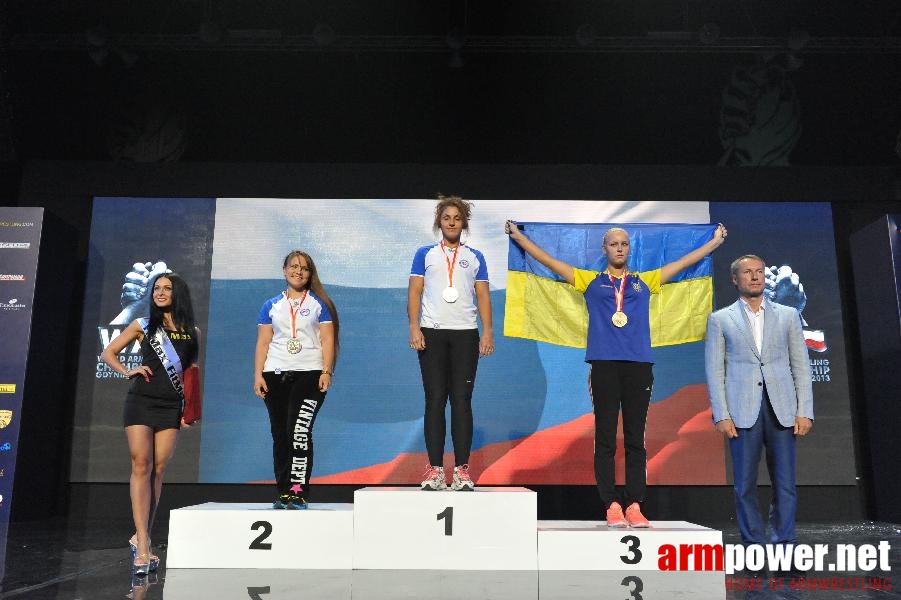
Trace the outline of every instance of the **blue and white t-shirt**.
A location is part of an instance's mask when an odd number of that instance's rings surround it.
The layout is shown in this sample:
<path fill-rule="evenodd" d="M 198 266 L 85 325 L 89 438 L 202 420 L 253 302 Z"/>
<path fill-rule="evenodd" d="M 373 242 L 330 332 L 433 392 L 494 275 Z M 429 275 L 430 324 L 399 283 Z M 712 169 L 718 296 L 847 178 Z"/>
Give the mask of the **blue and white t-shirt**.
<path fill-rule="evenodd" d="M 320 334 L 320 324 L 333 321 L 327 305 L 312 292 L 308 292 L 302 299 L 302 303 L 298 304 L 299 298 L 292 301 L 287 298 L 286 291 L 264 302 L 259 314 L 258 325 L 273 325 L 273 335 L 263 370 L 267 372 L 278 370 L 284 371 L 293 370 L 321 370 L 324 366 Z M 302 347 L 300 353 L 292 354 L 287 351 L 287 342 L 292 336 L 292 325 L 291 314 L 292 310 L 295 315 L 295 325 L 296 337 L 300 340 Z"/>
<path fill-rule="evenodd" d="M 448 262 L 454 259 L 454 249 L 438 244 L 420 247 L 414 255 L 410 275 L 424 277 L 424 285 L 421 308 L 420 327 L 462 330 L 477 328 L 477 307 L 474 288 L 476 281 L 489 282 L 486 261 L 481 252 L 463 244 L 459 244 L 456 256 L 456 262 L 453 267 L 453 286 L 459 293 L 458 299 L 451 304 L 443 300 L 442 293 L 448 286 Z"/>

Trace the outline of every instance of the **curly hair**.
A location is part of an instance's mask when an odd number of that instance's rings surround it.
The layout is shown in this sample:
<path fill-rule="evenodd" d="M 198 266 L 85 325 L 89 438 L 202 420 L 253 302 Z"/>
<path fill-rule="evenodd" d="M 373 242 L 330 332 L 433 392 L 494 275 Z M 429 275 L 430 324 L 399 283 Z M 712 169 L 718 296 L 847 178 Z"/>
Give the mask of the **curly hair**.
<path fill-rule="evenodd" d="M 444 210 L 450 207 L 454 207 L 458 209 L 463 220 L 462 230 L 468 231 L 469 227 L 469 221 L 471 217 L 472 207 L 472 203 L 457 196 L 447 196 L 440 194 L 438 196 L 438 203 L 435 209 L 435 217 L 433 225 L 433 230 L 436 234 L 440 229 L 441 225 L 441 218 Z"/>

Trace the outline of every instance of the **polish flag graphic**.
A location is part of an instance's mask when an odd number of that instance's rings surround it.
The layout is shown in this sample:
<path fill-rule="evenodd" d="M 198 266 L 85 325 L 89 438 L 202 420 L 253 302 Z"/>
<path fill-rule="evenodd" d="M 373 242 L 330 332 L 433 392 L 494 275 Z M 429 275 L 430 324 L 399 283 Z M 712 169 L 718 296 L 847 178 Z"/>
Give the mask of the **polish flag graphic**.
<path fill-rule="evenodd" d="M 822 330 L 804 330 L 803 332 L 806 344 L 808 348 L 816 352 L 824 352 L 827 350 L 827 346 L 825 342 L 824 333 Z"/>

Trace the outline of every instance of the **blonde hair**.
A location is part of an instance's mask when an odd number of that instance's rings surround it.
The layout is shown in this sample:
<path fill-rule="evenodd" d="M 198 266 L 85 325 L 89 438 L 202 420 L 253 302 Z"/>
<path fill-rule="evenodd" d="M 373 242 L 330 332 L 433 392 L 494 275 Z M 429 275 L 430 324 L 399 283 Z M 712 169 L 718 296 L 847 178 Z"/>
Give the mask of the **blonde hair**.
<path fill-rule="evenodd" d="M 630 239 L 628 232 L 624 229 L 620 227 L 611 227 L 605 232 L 603 237 L 602 246 L 606 246 L 608 235 L 612 233 L 620 232 L 625 234 Z"/>
<path fill-rule="evenodd" d="M 730 266 L 731 275 L 735 276 L 738 271 L 740 262 L 745 259 L 756 260 L 762 263 L 766 267 L 765 261 L 760 257 L 756 255 L 752 254 L 746 254 L 739 257 L 732 262 Z"/>

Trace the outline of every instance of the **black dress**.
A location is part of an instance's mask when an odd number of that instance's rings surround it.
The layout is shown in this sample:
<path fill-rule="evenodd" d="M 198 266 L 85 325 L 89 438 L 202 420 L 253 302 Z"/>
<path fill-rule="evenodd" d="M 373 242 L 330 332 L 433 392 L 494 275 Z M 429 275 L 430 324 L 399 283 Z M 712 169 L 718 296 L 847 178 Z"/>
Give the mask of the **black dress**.
<path fill-rule="evenodd" d="M 183 409 L 182 400 L 167 376 L 160 360 L 149 344 L 146 334 L 140 346 L 143 358 L 141 363 L 151 368 L 153 374 L 147 382 L 142 375 L 134 377 L 125 401 L 124 412 L 124 426 L 145 425 L 157 430 L 173 428 L 178 430 Z M 196 361 L 197 353 L 197 345 L 196 336 L 183 332 L 167 331 L 168 336 L 180 359 L 184 368 Z"/>

